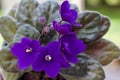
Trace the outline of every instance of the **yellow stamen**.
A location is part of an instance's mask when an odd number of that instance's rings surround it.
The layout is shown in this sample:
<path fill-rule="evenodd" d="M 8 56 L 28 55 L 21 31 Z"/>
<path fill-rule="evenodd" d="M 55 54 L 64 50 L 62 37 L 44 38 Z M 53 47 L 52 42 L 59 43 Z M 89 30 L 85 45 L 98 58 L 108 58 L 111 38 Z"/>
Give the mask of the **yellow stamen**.
<path fill-rule="evenodd" d="M 26 51 L 27 53 L 32 52 L 32 48 L 28 48 L 30 49 L 26 49 Z"/>

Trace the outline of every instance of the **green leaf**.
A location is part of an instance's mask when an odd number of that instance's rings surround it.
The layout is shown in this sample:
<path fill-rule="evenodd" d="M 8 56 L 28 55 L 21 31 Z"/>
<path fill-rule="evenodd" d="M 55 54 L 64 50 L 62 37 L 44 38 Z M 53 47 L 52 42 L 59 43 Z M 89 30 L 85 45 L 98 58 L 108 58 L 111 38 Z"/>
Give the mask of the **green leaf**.
<path fill-rule="evenodd" d="M 38 6 L 34 11 L 33 20 L 34 26 L 38 27 L 39 28 L 40 28 L 42 24 L 40 24 L 39 19 L 39 17 L 45 17 L 47 21 L 46 20 L 46 25 L 52 24 L 50 23 L 55 19 L 57 19 L 61 16 L 57 15 L 59 14 L 58 9 L 59 11 L 59 4 L 57 2 L 53 1 L 47 1 L 43 3 Z"/>
<path fill-rule="evenodd" d="M 108 64 L 113 60 L 119 57 L 120 55 L 120 49 L 113 43 L 105 39 L 101 39 L 99 40 L 98 40 L 88 45 L 87 50 L 85 52 L 96 59 L 103 65 L 107 65 Z"/>
<path fill-rule="evenodd" d="M 15 12 L 16 14 L 16 9 L 18 8 L 13 8 L 9 11 L 8 16 L 14 17 L 12 18 L 16 19 Z"/>
<path fill-rule="evenodd" d="M 19 80 L 17 79 L 23 75 L 23 72 L 17 73 L 14 72 L 14 73 L 9 72 L 5 71 L 4 72 L 6 80 Z"/>
<path fill-rule="evenodd" d="M 104 16 L 97 12 L 93 11 L 84 11 L 80 13 L 79 12 L 79 16 L 77 21 L 83 25 L 81 28 L 79 28 L 75 29 L 77 34 L 78 38 L 82 39 L 85 43 L 89 43 L 96 40 L 100 38 L 108 31 L 110 24 L 110 22 L 108 18 Z"/>
<path fill-rule="evenodd" d="M 79 10 L 78 6 L 74 4 L 70 4 L 70 8 L 76 10 L 78 13 L 79 11 Z"/>
<path fill-rule="evenodd" d="M 0 17 L 0 32 L 2 35 L 5 41 L 10 42 L 12 42 L 14 36 L 18 27 L 18 22 L 16 20 L 9 16 L 4 16 Z"/>
<path fill-rule="evenodd" d="M 16 17 L 19 22 L 23 23 L 27 23 L 32 24 L 32 20 L 33 14 L 34 9 L 38 6 L 38 4 L 37 0 L 21 0 L 21 2 L 20 2 L 16 13 Z"/>
<path fill-rule="evenodd" d="M 18 30 L 17 29 L 16 34 L 14 38 L 14 41 L 20 41 L 22 39 L 20 38 L 27 37 L 33 39 L 37 39 L 37 41 L 40 37 L 40 34 L 38 30 L 32 26 L 28 24 L 23 24 L 25 25 L 20 26 Z"/>
<path fill-rule="evenodd" d="M 101 14 L 101 20 L 100 27 L 100 31 L 97 38 L 95 39 L 97 39 L 101 38 L 105 33 L 106 35 L 106 33 L 109 29 L 111 23 L 110 22 L 109 18 L 105 16 L 102 16 Z"/>
<path fill-rule="evenodd" d="M 63 73 L 61 75 L 68 80 L 104 80 L 105 76 L 104 72 L 101 65 L 98 63 L 100 62 L 98 62 L 92 58 L 85 54 L 81 54 L 77 56 L 79 57 L 78 58 L 79 62 L 75 65 L 71 65 L 73 66 L 68 69 L 62 69 L 61 73 Z"/>
<path fill-rule="evenodd" d="M 18 72 L 19 70 L 17 66 L 17 60 L 12 54 L 10 50 L 10 44 L 9 46 L 3 47 L 0 52 L 0 65 L 5 71 L 12 72 L 10 71 L 14 72 Z"/>

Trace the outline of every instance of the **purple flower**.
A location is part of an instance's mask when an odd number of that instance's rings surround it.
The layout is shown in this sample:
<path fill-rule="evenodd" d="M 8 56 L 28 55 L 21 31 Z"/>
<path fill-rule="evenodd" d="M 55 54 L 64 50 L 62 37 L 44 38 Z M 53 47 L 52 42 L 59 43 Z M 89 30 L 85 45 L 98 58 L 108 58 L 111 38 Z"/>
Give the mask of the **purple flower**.
<path fill-rule="evenodd" d="M 72 26 L 71 25 L 67 23 L 61 24 L 56 21 L 53 21 L 53 26 L 56 31 L 60 34 L 64 34 L 68 33 L 72 30 Z"/>
<path fill-rule="evenodd" d="M 40 45 L 39 41 L 35 40 L 32 40 L 28 38 L 23 37 L 25 38 L 22 38 L 21 42 L 17 43 L 16 43 L 11 47 L 11 51 L 13 55 L 17 58 L 18 58 L 18 66 L 20 70 L 23 70 L 29 67 L 33 62 L 33 60 L 35 56 L 39 51 Z"/>
<path fill-rule="evenodd" d="M 86 45 L 84 44 L 82 40 L 77 39 L 76 35 L 74 33 L 70 33 L 68 34 L 63 35 L 60 39 L 61 45 L 62 54 L 63 53 L 66 57 L 66 58 L 69 62 L 76 63 L 78 62 L 76 61 L 78 61 L 76 56 L 78 56 L 76 55 L 82 52 L 86 49 Z"/>
<path fill-rule="evenodd" d="M 45 71 L 45 72 L 49 77 L 54 78 L 56 75 L 57 77 L 57 75 L 60 71 L 60 67 L 63 65 L 67 67 L 69 67 L 69 66 L 68 62 L 64 61 L 64 59 L 62 55 L 60 53 L 60 43 L 56 41 L 52 41 L 54 42 L 50 42 L 47 46 L 40 48 L 40 52 L 41 53 L 37 54 L 32 67 L 34 68 L 32 69 L 39 72 L 40 71 Z"/>
<path fill-rule="evenodd" d="M 72 9 L 70 9 L 70 5 L 68 1 L 67 0 L 63 2 L 61 6 L 59 11 L 61 15 L 63 21 L 65 21 L 72 24 L 72 25 L 76 26 L 80 26 L 82 25 L 75 22 L 78 16 L 78 14 L 76 10 Z"/>

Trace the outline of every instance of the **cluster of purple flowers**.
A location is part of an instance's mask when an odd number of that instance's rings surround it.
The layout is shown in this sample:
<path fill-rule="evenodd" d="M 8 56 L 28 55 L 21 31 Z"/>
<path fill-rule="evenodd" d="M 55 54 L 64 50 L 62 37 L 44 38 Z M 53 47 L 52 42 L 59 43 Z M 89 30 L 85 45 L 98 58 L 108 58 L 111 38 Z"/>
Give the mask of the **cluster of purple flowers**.
<path fill-rule="evenodd" d="M 16 43 L 12 46 L 11 51 L 16 58 L 18 58 L 18 66 L 20 70 L 24 70 L 28 68 L 30 66 L 32 66 L 32 69 L 39 72 L 44 71 L 48 76 L 52 78 L 56 76 L 60 71 L 61 68 L 68 68 L 70 67 L 70 63 L 72 63 L 76 64 L 78 62 L 77 55 L 78 54 L 82 52 L 86 49 L 86 45 L 84 44 L 82 40 L 78 39 L 77 38 L 75 33 L 73 32 L 72 31 L 72 25 L 76 26 L 78 27 L 82 25 L 77 23 L 76 22 L 77 16 L 78 16 L 77 12 L 73 9 L 70 9 L 70 5 L 68 1 L 64 1 L 61 6 L 59 11 L 61 16 L 62 20 L 58 21 L 53 20 L 53 28 L 58 32 L 59 36 L 58 40 L 50 42 L 46 46 L 42 46 L 38 40 L 33 40 L 29 38 L 24 37 L 21 41 L 22 42 Z M 65 21 L 64 22 L 64 23 L 61 22 Z"/>

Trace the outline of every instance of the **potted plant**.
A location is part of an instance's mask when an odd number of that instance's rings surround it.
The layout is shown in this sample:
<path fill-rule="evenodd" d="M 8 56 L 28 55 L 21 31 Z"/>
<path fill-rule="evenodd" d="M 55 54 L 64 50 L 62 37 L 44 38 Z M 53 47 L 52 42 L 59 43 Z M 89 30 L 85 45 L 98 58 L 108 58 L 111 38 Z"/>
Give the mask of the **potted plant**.
<path fill-rule="evenodd" d="M 105 76 L 104 71 L 102 68 L 102 65 L 106 65 L 110 63 L 113 59 L 118 58 L 120 54 L 120 51 L 118 47 L 111 42 L 107 40 L 102 38 L 102 37 L 108 30 L 110 26 L 110 21 L 108 17 L 104 16 L 98 12 L 94 11 L 85 11 L 79 12 L 79 11 L 76 6 L 69 3 L 70 2 L 66 0 L 61 4 L 60 4 L 54 1 L 47 1 L 41 4 L 36 1 L 38 0 L 21 0 L 18 6 L 19 7 L 14 8 L 10 10 L 9 14 L 0 17 L 0 31 L 3 37 L 5 42 L 4 41 L 3 46 L 0 52 L 0 65 L 4 70 L 4 72 L 6 75 L 7 80 L 104 80 Z"/>

